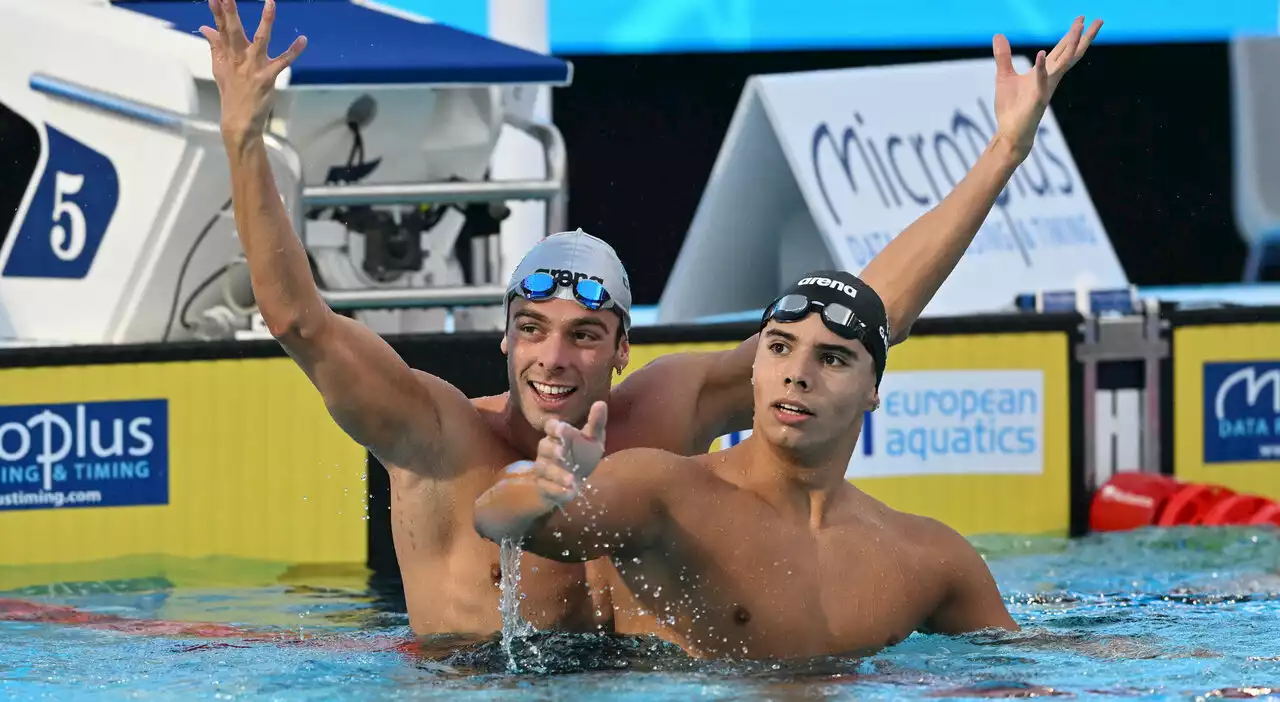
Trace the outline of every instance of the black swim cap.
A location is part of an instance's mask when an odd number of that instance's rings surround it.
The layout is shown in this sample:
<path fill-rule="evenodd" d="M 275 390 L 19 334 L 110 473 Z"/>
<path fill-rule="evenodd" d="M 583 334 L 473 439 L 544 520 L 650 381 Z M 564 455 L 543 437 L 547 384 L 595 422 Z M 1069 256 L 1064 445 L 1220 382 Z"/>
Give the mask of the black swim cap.
<path fill-rule="evenodd" d="M 847 339 L 860 341 L 870 352 L 876 367 L 876 380 L 878 388 L 886 366 L 890 334 L 890 329 L 884 304 L 878 294 L 862 280 L 847 271 L 832 271 L 810 272 L 787 289 L 766 308 L 761 323 L 761 329 L 772 319 L 781 322 L 792 322 L 805 318 L 811 311 L 820 311 L 825 326 L 834 333 Z"/>

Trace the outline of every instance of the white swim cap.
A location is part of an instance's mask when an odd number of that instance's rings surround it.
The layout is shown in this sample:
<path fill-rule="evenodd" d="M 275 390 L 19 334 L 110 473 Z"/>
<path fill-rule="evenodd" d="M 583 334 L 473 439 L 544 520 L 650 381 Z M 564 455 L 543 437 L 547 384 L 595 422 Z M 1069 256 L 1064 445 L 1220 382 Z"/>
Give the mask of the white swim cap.
<path fill-rule="evenodd" d="M 630 331 L 631 290 L 626 270 L 612 247 L 602 240 L 579 230 L 552 234 L 541 240 L 527 253 L 514 270 L 509 282 L 504 302 L 504 316 L 509 315 L 510 302 L 516 294 L 531 299 L 544 299 L 552 297 L 577 301 L 590 309 L 597 300 L 597 293 L 591 285 L 578 285 L 582 281 L 593 281 L 608 295 L 601 309 L 615 308 L 622 319 L 624 330 Z M 535 293 L 545 293 L 544 297 L 530 296 L 530 286 L 525 284 L 528 277 L 538 273 L 545 274 L 554 284 L 553 290 L 532 284 Z"/>

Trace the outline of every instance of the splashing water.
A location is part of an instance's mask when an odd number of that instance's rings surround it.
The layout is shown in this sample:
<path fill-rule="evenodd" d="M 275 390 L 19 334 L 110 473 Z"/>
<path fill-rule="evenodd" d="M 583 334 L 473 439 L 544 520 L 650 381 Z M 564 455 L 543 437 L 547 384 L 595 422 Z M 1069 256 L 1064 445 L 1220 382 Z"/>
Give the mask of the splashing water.
<path fill-rule="evenodd" d="M 520 566 L 522 551 L 513 539 L 503 539 L 501 543 L 500 565 L 501 569 L 501 587 L 500 610 L 502 620 L 501 635 L 502 646 L 507 658 L 507 672 L 520 672 L 520 661 L 515 649 L 517 644 L 523 644 L 532 655 L 533 664 L 529 667 L 537 672 L 544 672 L 546 667 L 542 665 L 540 650 L 528 640 L 537 630 L 519 615 L 521 595 L 519 585 L 521 577 Z"/>

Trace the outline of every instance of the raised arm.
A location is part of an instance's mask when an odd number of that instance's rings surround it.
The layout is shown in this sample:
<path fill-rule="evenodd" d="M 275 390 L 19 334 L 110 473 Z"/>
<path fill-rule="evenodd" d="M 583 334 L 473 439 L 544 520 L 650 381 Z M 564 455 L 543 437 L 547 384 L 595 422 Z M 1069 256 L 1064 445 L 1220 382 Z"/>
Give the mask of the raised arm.
<path fill-rule="evenodd" d="M 905 340 L 908 331 L 959 262 L 1013 174 L 1030 153 L 1037 130 L 1053 94 L 1066 72 L 1083 56 L 1103 24 L 1096 19 L 1085 32 L 1083 16 L 1074 21 L 1070 30 L 1048 54 L 1038 52 L 1034 67 L 1025 75 L 1015 73 L 1009 43 L 1002 34 L 992 40 L 997 72 L 994 104 L 998 129 L 981 156 L 948 196 L 895 237 L 869 262 L 859 276 L 884 299 L 893 334 L 891 344 Z"/>
<path fill-rule="evenodd" d="M 911 327 L 960 260 L 1018 166 L 1030 153 L 1037 129 L 1054 91 L 1067 71 L 1082 57 L 1103 24 L 1098 19 L 1086 30 L 1081 16 L 1050 53 L 1039 52 L 1034 68 L 1023 76 L 1015 73 L 1008 41 L 1000 34 L 992 41 L 997 70 L 995 93 L 997 132 L 968 173 L 939 204 L 912 223 L 873 258 L 859 275 L 884 301 L 892 332 L 891 345 L 904 341 Z M 634 374 L 619 389 L 621 396 L 652 411 L 640 412 L 651 424 L 664 421 L 661 415 L 678 416 L 684 427 L 674 426 L 666 433 L 683 434 L 684 451 L 704 451 L 716 436 L 750 428 L 752 416 L 751 372 L 759 335 L 754 335 L 733 349 L 720 352 L 678 354 L 658 360 Z"/>
<path fill-rule="evenodd" d="M 344 431 L 388 464 L 404 465 L 440 432 L 432 385 L 441 386 L 438 396 L 450 389 L 443 381 L 412 370 L 378 334 L 356 321 L 336 314 L 324 303 L 312 275 L 309 259 L 283 205 L 270 166 L 263 136 L 276 78 L 305 48 L 305 37 L 299 37 L 282 56 L 270 60 L 266 53 L 275 12 L 275 0 L 267 0 L 253 43 L 247 40 L 234 0 L 209 0 L 218 29 L 200 28 L 211 46 L 213 71 L 221 96 L 223 141 L 229 162 L 237 234 L 248 261 L 255 300 L 271 333 L 301 367 L 324 398 L 328 410 Z"/>

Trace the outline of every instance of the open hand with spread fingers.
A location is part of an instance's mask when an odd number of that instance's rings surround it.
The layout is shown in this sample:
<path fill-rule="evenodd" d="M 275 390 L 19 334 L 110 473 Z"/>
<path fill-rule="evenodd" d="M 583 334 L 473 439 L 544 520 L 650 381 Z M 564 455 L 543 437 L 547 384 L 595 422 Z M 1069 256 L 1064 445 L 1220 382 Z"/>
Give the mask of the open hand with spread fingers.
<path fill-rule="evenodd" d="M 213 74 L 220 93 L 222 130 L 225 139 L 238 140 L 259 136 L 263 133 L 272 104 L 276 79 L 302 52 L 306 45 L 306 36 L 298 36 L 284 53 L 272 60 L 267 54 L 276 13 L 276 0 L 266 0 L 260 21 L 251 43 L 246 35 L 235 0 L 208 0 L 217 29 L 202 25 L 200 31 L 210 44 Z"/>
<path fill-rule="evenodd" d="M 1083 16 L 1076 19 L 1067 33 L 1049 53 L 1042 50 L 1037 53 L 1033 67 L 1025 74 L 1018 74 L 1013 65 L 1009 42 L 1003 34 L 997 34 L 993 39 L 993 51 L 997 69 L 994 105 L 998 126 L 998 134 L 1013 147 L 1019 162 L 1029 155 L 1041 120 L 1057 87 L 1067 72 L 1082 58 L 1103 25 L 1101 20 L 1094 20 L 1086 31 Z"/>

